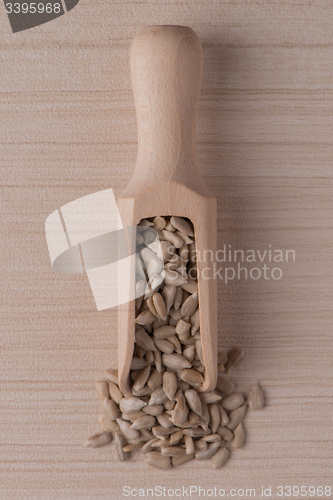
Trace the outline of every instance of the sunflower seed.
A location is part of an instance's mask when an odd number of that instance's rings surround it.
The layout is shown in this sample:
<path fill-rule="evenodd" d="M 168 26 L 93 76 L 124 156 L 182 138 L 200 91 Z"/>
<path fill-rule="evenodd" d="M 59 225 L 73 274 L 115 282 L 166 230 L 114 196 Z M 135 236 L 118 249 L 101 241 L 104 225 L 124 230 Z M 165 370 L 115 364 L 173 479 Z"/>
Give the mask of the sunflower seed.
<path fill-rule="evenodd" d="M 149 277 L 155 276 L 159 276 L 164 266 L 162 261 L 160 260 L 156 257 L 153 257 L 149 262 L 147 266 L 147 272 Z"/>
<path fill-rule="evenodd" d="M 197 281 L 193 279 L 188 275 L 188 279 L 186 284 L 181 285 L 181 288 L 191 294 L 193 294 L 198 291 L 198 285 Z"/>
<path fill-rule="evenodd" d="M 202 439 L 197 440 L 194 442 L 195 448 L 195 450 L 199 451 L 203 451 L 207 449 L 208 447 L 208 443 L 201 438 Z"/>
<path fill-rule="evenodd" d="M 151 296 L 147 298 L 147 302 L 149 310 L 150 310 L 155 317 L 158 317 L 158 313 L 156 311 L 153 301 L 153 296 Z"/>
<path fill-rule="evenodd" d="M 187 347 L 183 350 L 183 355 L 190 363 L 193 361 L 195 353 L 195 346 L 193 345 L 191 345 Z"/>
<path fill-rule="evenodd" d="M 185 463 L 188 462 L 194 458 L 194 454 L 190 455 L 185 454 L 185 455 L 172 458 L 172 464 L 175 468 L 176 467 Z"/>
<path fill-rule="evenodd" d="M 169 314 L 171 318 L 172 319 L 176 321 L 176 326 L 177 326 L 179 319 L 183 318 L 183 316 L 179 309 L 178 311 L 173 307 L 170 309 Z"/>
<path fill-rule="evenodd" d="M 168 314 L 170 309 L 173 304 L 175 295 L 177 290 L 176 286 L 169 285 L 165 285 L 163 288 L 162 292 L 162 296 L 164 300 L 166 309 L 166 313 Z"/>
<path fill-rule="evenodd" d="M 139 437 L 140 435 L 139 431 L 131 428 L 131 423 L 122 419 L 123 418 L 119 418 L 116 420 L 124 436 L 128 439 L 135 439 Z"/>
<path fill-rule="evenodd" d="M 167 263 L 170 265 L 170 269 L 177 269 L 182 263 L 181 256 L 176 253 L 174 253 L 170 258 L 169 262 Z"/>
<path fill-rule="evenodd" d="M 115 432 L 115 431 L 119 430 L 119 426 L 116 421 L 112 421 L 107 418 L 105 414 L 101 414 L 98 419 L 100 423 L 101 426 L 105 429 L 111 432 Z"/>
<path fill-rule="evenodd" d="M 168 399 L 172 401 L 174 398 L 175 394 L 177 390 L 177 377 L 174 372 L 169 372 L 165 371 L 163 375 L 163 389 L 165 394 L 167 395 Z"/>
<path fill-rule="evenodd" d="M 103 405 L 104 410 L 106 417 L 110 420 L 116 420 L 119 416 L 120 418 L 120 412 L 118 407 L 115 402 L 109 399 L 105 398 Z"/>
<path fill-rule="evenodd" d="M 118 404 L 120 403 L 120 402 L 123 398 L 124 397 L 122 392 L 120 390 L 117 385 L 111 382 L 109 382 L 108 387 L 109 391 L 109 395 L 114 402 Z"/>
<path fill-rule="evenodd" d="M 186 322 L 182 319 L 179 319 L 175 331 L 178 335 L 183 335 L 189 332 L 191 325 L 190 323 Z"/>
<path fill-rule="evenodd" d="M 155 308 L 158 317 L 165 320 L 167 319 L 167 315 L 166 306 L 162 296 L 160 293 L 156 292 L 152 297 L 153 304 Z"/>
<path fill-rule="evenodd" d="M 146 416 L 142 416 L 135 420 L 131 426 L 132 429 L 140 430 L 143 429 L 148 429 L 152 428 L 155 424 L 155 417 L 154 417 L 150 415 L 144 415 Z"/>
<path fill-rule="evenodd" d="M 251 409 L 255 410 L 259 410 L 263 408 L 264 406 L 264 394 L 257 381 L 256 384 L 254 384 L 249 392 L 248 399 L 248 403 Z"/>
<path fill-rule="evenodd" d="M 179 231 L 189 236 L 194 236 L 194 233 L 192 229 L 190 224 L 184 219 L 180 217 L 176 216 L 172 216 L 170 220 L 170 223 Z"/>
<path fill-rule="evenodd" d="M 194 453 L 194 443 L 192 437 L 188 435 L 185 435 L 184 440 L 185 442 L 186 454 L 190 455 Z"/>
<path fill-rule="evenodd" d="M 238 449 L 242 447 L 244 443 L 245 437 L 245 432 L 242 423 L 240 422 L 234 430 L 233 433 L 234 433 L 234 437 L 231 442 L 232 449 L 233 448 Z"/>
<path fill-rule="evenodd" d="M 244 405 L 232 411 L 231 411 L 229 415 L 229 422 L 226 427 L 231 430 L 235 429 L 237 425 L 241 422 L 244 417 L 246 410 L 246 405 Z"/>
<path fill-rule="evenodd" d="M 165 456 L 164 457 L 161 453 L 155 452 L 148 452 L 146 455 L 146 463 L 151 466 L 162 470 L 166 470 L 170 468 L 171 466 L 171 461 L 169 457 Z"/>
<path fill-rule="evenodd" d="M 218 407 L 216 404 L 212 404 L 208 406 L 210 415 L 210 427 L 212 431 L 213 434 L 215 434 L 219 426 L 221 421 L 220 412 Z"/>
<path fill-rule="evenodd" d="M 219 442 L 221 447 L 221 436 L 218 434 L 217 434 L 213 433 L 215 434 L 211 434 L 207 436 L 205 436 L 201 439 L 205 441 L 208 443 Z"/>
<path fill-rule="evenodd" d="M 150 431 L 146 429 L 141 429 L 140 432 L 141 435 L 149 440 L 153 439 L 154 437 L 151 431 Z"/>
<path fill-rule="evenodd" d="M 136 389 L 132 388 L 132 392 L 133 396 L 140 397 L 150 396 L 153 391 L 149 387 L 145 385 L 144 387 L 139 390 L 134 390 Z"/>
<path fill-rule="evenodd" d="M 187 264 L 187 263 L 189 259 L 189 250 L 188 245 L 184 245 L 179 251 L 179 255 L 183 263 Z M 184 237 L 183 238 L 184 240 Z"/>
<path fill-rule="evenodd" d="M 191 412 L 188 419 L 190 424 L 189 427 L 196 427 L 201 426 L 204 424 L 205 424 L 201 416 L 192 411 Z M 207 430 L 208 426 L 207 425 L 205 430 Z"/>
<path fill-rule="evenodd" d="M 157 405 L 162 404 L 168 399 L 165 393 L 164 392 L 163 387 L 160 387 L 153 391 L 153 392 L 151 395 L 148 405 Z"/>
<path fill-rule="evenodd" d="M 156 405 L 148 405 L 145 407 L 144 407 L 142 411 L 149 415 L 155 416 L 156 417 L 162 414 L 164 410 L 162 404 L 158 405 L 154 404 Z"/>
<path fill-rule="evenodd" d="M 143 447 L 144 443 L 144 441 L 138 441 L 138 442 L 124 446 L 123 449 L 124 452 L 127 453 L 128 453 L 137 449 L 139 449 Z"/>
<path fill-rule="evenodd" d="M 152 222 L 147 219 L 143 219 L 139 222 L 138 226 L 142 226 L 149 227 L 153 226 L 153 222 Z"/>
<path fill-rule="evenodd" d="M 156 351 L 154 354 L 154 358 L 155 366 L 158 372 L 162 372 L 163 371 L 162 362 L 162 356 L 160 351 Z"/>
<path fill-rule="evenodd" d="M 153 371 L 148 379 L 147 384 L 153 391 L 162 385 L 162 373 L 155 369 Z"/>
<path fill-rule="evenodd" d="M 194 347 L 196 343 L 196 339 L 192 336 L 190 336 L 187 340 L 183 340 L 182 339 L 181 344 L 185 346 L 189 346 L 194 345 Z M 171 323 L 171 320 L 170 321 Z"/>
<path fill-rule="evenodd" d="M 163 405 L 166 411 L 173 410 L 176 403 L 176 401 L 174 400 L 172 401 L 168 400 L 164 402 Z"/>
<path fill-rule="evenodd" d="M 225 410 L 230 411 L 240 407 L 244 402 L 244 400 L 243 395 L 239 392 L 235 392 L 223 398 L 220 404 Z"/>
<path fill-rule="evenodd" d="M 146 299 L 155 293 L 160 287 L 163 282 L 164 276 L 163 278 L 162 273 L 164 273 L 164 271 L 162 271 L 161 275 L 157 274 L 153 274 L 149 279 L 145 289 L 145 293 L 144 298 Z"/>
<path fill-rule="evenodd" d="M 197 387 L 201 386 L 204 381 L 204 379 L 201 374 L 197 371 L 193 369 L 184 369 L 181 373 L 180 378 L 191 386 Z"/>
<path fill-rule="evenodd" d="M 180 430 L 175 432 L 170 435 L 170 445 L 172 446 L 179 443 L 183 437 L 184 435 L 182 430 Z"/>
<path fill-rule="evenodd" d="M 149 377 L 150 373 L 150 370 L 151 368 L 149 364 L 148 366 L 144 368 L 136 379 L 132 387 L 135 391 L 139 391 L 143 389 Z"/>
<path fill-rule="evenodd" d="M 187 389 L 189 390 L 185 391 L 185 396 L 187 403 L 191 410 L 193 410 L 197 415 L 201 416 L 203 411 L 202 406 L 202 404 L 200 398 L 198 394 L 195 390 L 191 389 Z"/>
<path fill-rule="evenodd" d="M 172 427 L 168 428 L 161 426 L 154 426 L 152 429 L 153 434 L 157 437 L 162 438 L 162 439 L 170 435 L 179 430 L 177 427 Z"/>
<path fill-rule="evenodd" d="M 126 420 L 132 423 L 137 419 L 143 416 L 146 416 L 146 413 L 140 410 L 141 411 L 129 413 L 122 413 L 122 415 L 121 415 L 123 420 Z"/>
<path fill-rule="evenodd" d="M 145 355 L 147 351 L 144 349 L 137 345 L 136 347 L 138 356 L 139 358 L 143 358 Z"/>
<path fill-rule="evenodd" d="M 103 403 L 105 399 L 105 398 L 109 399 L 109 385 L 107 381 L 103 380 L 104 381 L 100 381 L 96 382 L 96 388 L 98 399 Z"/>
<path fill-rule="evenodd" d="M 201 417 L 205 425 L 202 424 L 202 427 L 205 431 L 208 430 L 208 426 L 210 422 L 210 415 L 208 405 L 202 400 L 201 399 L 203 411 Z"/>
<path fill-rule="evenodd" d="M 141 450 L 144 454 L 148 453 L 153 450 L 152 444 L 153 444 L 160 440 L 158 438 L 154 438 L 144 444 Z"/>
<path fill-rule="evenodd" d="M 213 392 L 205 392 L 201 393 L 201 400 L 207 404 L 212 404 L 220 401 L 221 400 L 221 396 L 218 395 Z"/>
<path fill-rule="evenodd" d="M 229 458 L 230 454 L 229 450 L 225 448 L 220 448 L 212 457 L 211 459 L 213 467 L 215 470 L 220 468 L 225 465 Z"/>
<path fill-rule="evenodd" d="M 152 444 L 152 448 L 160 448 L 160 449 L 167 446 L 170 446 L 170 439 L 165 436 L 161 437 L 160 437 L 156 443 Z"/>
<path fill-rule="evenodd" d="M 148 363 L 147 362 L 144 358 L 134 357 L 133 356 L 131 363 L 131 370 L 141 370 L 146 367 Z"/>
<path fill-rule="evenodd" d="M 188 414 L 188 409 L 184 395 L 183 395 L 178 398 L 178 399 L 174 409 L 173 412 L 171 420 L 176 426 L 182 425 L 186 421 Z"/>
<path fill-rule="evenodd" d="M 168 337 L 168 341 L 172 343 L 174 347 L 175 352 L 179 354 L 182 354 L 182 348 L 179 339 L 178 339 L 175 334 L 174 336 Z"/>
<path fill-rule="evenodd" d="M 135 331 L 135 341 L 137 345 L 138 345 L 147 351 L 155 351 L 157 350 L 155 346 L 154 341 L 146 331 L 145 329 L 140 327 L 140 328 L 137 327 Z"/>
<path fill-rule="evenodd" d="M 175 327 L 167 325 L 154 330 L 153 334 L 155 339 L 161 340 L 166 339 L 171 336 L 175 335 L 175 331 L 176 331 Z"/>
<path fill-rule="evenodd" d="M 123 448 L 126 446 L 124 438 L 120 432 L 118 430 L 115 434 L 115 446 L 117 457 L 119 461 L 124 461 L 128 458 L 129 454 L 125 452 Z"/>
<path fill-rule="evenodd" d="M 162 241 L 160 241 L 160 252 L 158 255 L 158 257 L 162 258 L 164 263 L 168 262 L 176 249 L 172 244 L 172 243 L 166 240 Z M 160 232 L 159 237 L 162 235 L 164 239 L 164 236 Z"/>
<path fill-rule="evenodd" d="M 197 307 L 197 308 L 190 318 L 191 330 L 191 334 L 194 335 L 194 333 L 198 331 L 200 326 L 200 321 L 199 314 L 200 316 L 199 307 Z"/>
<path fill-rule="evenodd" d="M 152 313 L 150 309 L 147 309 L 139 314 L 135 320 L 135 324 L 136 323 L 140 325 L 146 325 L 153 322 L 156 318 L 156 316 Z"/>
<path fill-rule="evenodd" d="M 204 364 L 203 355 L 202 351 L 202 347 L 201 340 L 196 340 L 196 352 L 198 355 L 200 361 L 203 366 Z"/>
<path fill-rule="evenodd" d="M 189 435 L 192 437 L 201 437 L 210 434 L 210 431 L 204 431 L 203 429 L 197 428 L 194 428 L 190 429 L 184 429 L 184 433 L 185 435 Z"/>
<path fill-rule="evenodd" d="M 192 364 L 188 362 L 185 357 L 179 354 L 175 353 L 171 354 L 163 354 L 162 357 L 163 364 L 168 368 L 175 369 L 181 369 L 190 368 Z"/>
<path fill-rule="evenodd" d="M 196 309 L 198 305 L 198 292 L 196 291 L 186 299 L 181 308 L 181 313 L 185 316 L 192 316 Z"/>
<path fill-rule="evenodd" d="M 162 229 L 162 233 L 165 238 L 172 243 L 172 245 L 176 247 L 177 248 L 182 248 L 180 247 L 184 246 L 184 241 L 179 235 L 167 230 L 168 229 L 164 229 L 163 231 Z"/>
<path fill-rule="evenodd" d="M 225 441 L 230 441 L 233 439 L 233 435 L 232 431 L 225 427 L 220 427 L 222 426 L 218 427 L 217 432 Z"/>
<path fill-rule="evenodd" d="M 222 426 L 226 426 L 229 422 L 229 418 L 224 409 L 219 404 L 217 405 L 220 413 L 221 420 L 220 425 Z"/>
<path fill-rule="evenodd" d="M 161 426 L 166 428 L 173 427 L 174 425 L 167 413 L 162 413 L 161 415 L 157 416 L 157 420 Z"/>
<path fill-rule="evenodd" d="M 148 404 L 144 401 L 138 398 L 139 397 L 129 396 L 131 397 L 122 398 L 119 403 L 120 409 L 123 412 L 128 413 L 132 412 L 136 412 L 140 410 L 145 406 Z"/>
<path fill-rule="evenodd" d="M 168 447 L 163 447 L 161 450 L 162 455 L 165 456 L 171 457 L 182 456 L 186 454 L 186 452 L 184 448 L 175 446 L 166 446 Z"/>
<path fill-rule="evenodd" d="M 174 299 L 173 304 L 174 309 L 177 311 L 179 310 L 181 305 L 183 301 L 183 291 L 181 287 L 177 287 Z"/>
<path fill-rule="evenodd" d="M 168 220 L 166 225 L 166 229 L 169 231 L 174 232 L 176 229 L 172 224 L 170 221 L 171 220 Z"/>
<path fill-rule="evenodd" d="M 158 349 L 162 352 L 168 354 L 169 354 L 173 353 L 174 349 L 174 345 L 166 339 L 162 340 L 158 339 L 155 339 L 155 344 Z"/>
<path fill-rule="evenodd" d="M 96 448 L 101 447 L 107 445 L 112 441 L 112 437 L 111 433 L 106 431 L 102 431 L 94 434 L 87 440 L 84 442 L 84 446 L 87 447 Z"/>
<path fill-rule="evenodd" d="M 171 285 L 177 287 L 186 283 L 187 281 L 186 279 L 182 277 L 179 273 L 174 270 L 172 270 L 164 269 L 161 274 L 164 278 L 164 283 L 167 285 Z"/>
<path fill-rule="evenodd" d="M 157 230 L 162 230 L 164 229 L 166 225 L 166 221 L 164 217 L 162 217 L 158 216 L 153 219 L 154 228 Z"/>
<path fill-rule="evenodd" d="M 215 442 L 209 445 L 208 444 L 207 450 L 201 451 L 199 451 L 195 453 L 195 457 L 199 460 L 205 460 L 211 458 L 216 452 L 220 446 L 220 442 Z"/>

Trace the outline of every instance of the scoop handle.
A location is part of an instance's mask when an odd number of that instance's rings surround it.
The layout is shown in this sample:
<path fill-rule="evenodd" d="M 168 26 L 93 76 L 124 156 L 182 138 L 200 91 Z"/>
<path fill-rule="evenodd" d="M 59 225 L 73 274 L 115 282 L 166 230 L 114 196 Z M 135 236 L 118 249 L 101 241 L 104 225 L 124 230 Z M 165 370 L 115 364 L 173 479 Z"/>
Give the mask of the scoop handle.
<path fill-rule="evenodd" d="M 132 42 L 130 57 L 131 76 L 137 117 L 138 137 L 138 153 L 135 171 L 129 189 L 140 186 L 171 180 L 191 187 L 198 185 L 205 191 L 197 165 L 195 143 L 197 112 L 202 77 L 203 53 L 200 39 L 190 27 L 169 25 L 145 26 Z"/>

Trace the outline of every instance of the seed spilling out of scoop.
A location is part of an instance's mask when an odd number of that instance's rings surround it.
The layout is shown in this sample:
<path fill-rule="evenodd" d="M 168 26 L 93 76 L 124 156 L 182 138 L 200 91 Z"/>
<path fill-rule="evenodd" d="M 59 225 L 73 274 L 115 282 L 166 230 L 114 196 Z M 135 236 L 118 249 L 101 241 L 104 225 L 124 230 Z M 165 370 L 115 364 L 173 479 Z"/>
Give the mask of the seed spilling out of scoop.
<path fill-rule="evenodd" d="M 182 465 L 192 460 L 211 460 L 212 468 L 217 469 L 225 465 L 229 458 L 231 449 L 241 448 L 246 440 L 242 422 L 247 408 L 242 393 L 235 390 L 235 383 L 224 373 L 237 366 L 243 358 L 245 351 L 239 348 L 231 350 L 229 357 L 224 351 L 218 354 L 219 377 L 217 383 L 217 391 L 199 392 L 205 377 L 205 372 L 200 333 L 200 310 L 197 273 L 188 274 L 190 270 L 196 269 L 194 229 L 190 221 L 181 217 L 158 217 L 141 220 L 140 241 L 142 258 L 147 268 L 137 266 L 137 290 L 141 290 L 142 297 L 136 297 L 135 342 L 130 374 L 132 395 L 124 395 L 119 388 L 117 370 L 109 369 L 104 371 L 105 379 L 96 383 L 97 396 L 103 405 L 103 414 L 98 418 L 104 430 L 93 435 L 84 444 L 89 447 L 97 448 L 114 442 L 118 459 L 124 462 L 132 453 L 142 453 L 148 465 L 163 470 Z M 259 384 L 254 384 L 247 398 L 249 408 L 260 409 L 264 404 L 264 396 Z M 161 241 L 152 240 L 154 230 L 158 232 Z M 150 279 L 149 285 L 144 284 L 145 272 Z"/>

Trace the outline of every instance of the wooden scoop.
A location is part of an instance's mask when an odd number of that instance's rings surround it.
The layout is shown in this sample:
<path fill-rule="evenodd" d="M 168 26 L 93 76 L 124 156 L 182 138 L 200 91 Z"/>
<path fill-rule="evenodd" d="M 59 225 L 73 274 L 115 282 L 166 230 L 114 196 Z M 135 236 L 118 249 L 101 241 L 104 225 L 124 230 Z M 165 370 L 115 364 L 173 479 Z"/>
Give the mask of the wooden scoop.
<path fill-rule="evenodd" d="M 205 374 L 204 382 L 200 390 L 214 390 L 217 376 L 217 293 L 213 270 L 216 252 L 216 200 L 203 182 L 197 166 L 195 139 L 197 112 L 202 77 L 203 55 L 201 42 L 195 32 L 188 26 L 146 26 L 133 40 L 130 56 L 131 74 L 137 117 L 138 133 L 138 154 L 134 173 L 127 187 L 118 200 L 118 206 L 124 227 L 137 225 L 141 219 L 158 216 L 180 216 L 189 218 L 194 226 L 198 259 L 198 290 L 200 313 L 200 327 Z M 130 395 L 130 380 L 129 375 L 135 336 L 135 300 L 119 307 L 118 319 L 118 367 L 119 385 L 125 395 Z"/>

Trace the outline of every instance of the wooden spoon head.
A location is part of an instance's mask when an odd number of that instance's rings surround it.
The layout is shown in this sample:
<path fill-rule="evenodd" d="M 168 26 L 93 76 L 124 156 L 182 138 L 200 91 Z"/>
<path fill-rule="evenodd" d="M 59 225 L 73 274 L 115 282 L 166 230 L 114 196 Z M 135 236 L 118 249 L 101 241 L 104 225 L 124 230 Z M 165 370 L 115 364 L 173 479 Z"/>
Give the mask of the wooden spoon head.
<path fill-rule="evenodd" d="M 191 190 L 187 186 L 168 181 L 149 189 L 133 199 L 122 197 L 118 199 L 118 206 L 124 227 L 137 225 L 141 219 L 150 217 L 174 215 L 188 218 L 192 221 L 195 232 L 198 274 L 198 291 L 200 310 L 200 327 L 203 357 L 205 368 L 205 379 L 200 391 L 211 390 L 216 386 L 217 372 L 217 288 L 214 276 L 214 267 L 216 252 L 216 198 L 203 196 Z M 134 346 L 135 332 L 135 300 L 121 305 L 118 312 L 118 363 L 119 385 L 124 394 L 130 394 L 130 382 L 129 375 Z"/>

